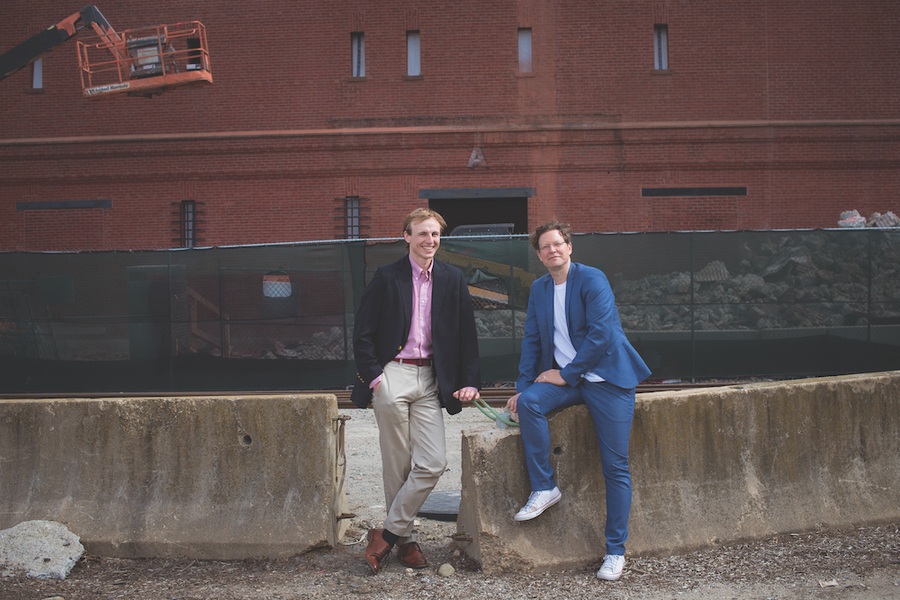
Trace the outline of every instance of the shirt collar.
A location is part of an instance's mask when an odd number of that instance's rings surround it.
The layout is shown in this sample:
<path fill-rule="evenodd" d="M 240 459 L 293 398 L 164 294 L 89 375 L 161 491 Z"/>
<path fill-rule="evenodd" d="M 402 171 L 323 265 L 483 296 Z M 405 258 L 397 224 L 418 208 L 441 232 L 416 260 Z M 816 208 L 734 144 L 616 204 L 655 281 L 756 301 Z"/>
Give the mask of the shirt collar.
<path fill-rule="evenodd" d="M 412 274 L 414 279 L 418 279 L 424 271 L 413 259 L 410 254 L 409 258 L 412 268 Z M 432 260 L 430 265 L 427 271 L 427 278 L 431 278 L 434 266 L 434 260 Z"/>

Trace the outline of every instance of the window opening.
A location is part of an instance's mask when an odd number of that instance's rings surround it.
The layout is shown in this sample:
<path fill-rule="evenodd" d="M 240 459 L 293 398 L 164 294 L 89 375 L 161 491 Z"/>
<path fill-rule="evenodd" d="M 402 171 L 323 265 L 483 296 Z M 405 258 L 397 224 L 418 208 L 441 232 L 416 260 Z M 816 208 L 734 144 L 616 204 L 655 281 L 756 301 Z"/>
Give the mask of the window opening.
<path fill-rule="evenodd" d="M 191 200 L 186 200 L 179 202 L 173 202 L 172 221 L 172 242 L 176 247 L 189 248 L 200 246 L 205 242 L 202 238 L 204 224 L 203 219 L 204 212 L 203 207 L 204 203 Z"/>
<path fill-rule="evenodd" d="M 429 208 L 441 214 L 447 224 L 443 235 L 448 235 L 456 229 L 469 235 L 476 235 L 480 229 L 487 234 L 494 234 L 498 232 L 496 225 L 513 223 L 513 231 L 503 230 L 504 234 L 515 233 L 528 233 L 528 203 L 526 197 L 458 197 L 454 198 L 429 199 Z M 491 224 L 487 229 L 478 225 Z"/>
<path fill-rule="evenodd" d="M 412 77 L 417 77 L 422 74 L 422 66 L 419 57 L 419 31 L 406 31 L 406 74 Z"/>
<path fill-rule="evenodd" d="M 520 28 L 518 31 L 518 71 L 521 73 L 530 73 L 533 71 L 532 50 L 532 32 L 531 28 Z"/>
<path fill-rule="evenodd" d="M 654 38 L 655 69 L 660 70 L 664 70 L 668 69 L 667 43 L 667 25 L 655 25 Z"/>
<path fill-rule="evenodd" d="M 352 71 L 352 77 L 365 77 L 365 50 L 364 33 L 358 32 L 351 34 Z"/>
<path fill-rule="evenodd" d="M 335 198 L 336 205 L 335 208 L 338 214 L 334 219 L 339 223 L 334 226 L 338 233 L 338 237 L 345 239 L 361 239 L 365 237 L 363 230 L 368 227 L 364 222 L 368 217 L 363 215 L 363 212 L 368 209 L 367 205 L 368 199 L 355 196 L 350 196 L 342 198 Z"/>
<path fill-rule="evenodd" d="M 420 53 L 420 35 L 418 31 L 407 31 L 407 76 L 421 76 Z"/>
<path fill-rule="evenodd" d="M 360 201 L 358 197 L 347 197 L 344 202 L 345 222 L 345 238 L 350 239 L 360 239 Z"/>
<path fill-rule="evenodd" d="M 43 89 L 42 61 L 42 58 L 37 58 L 32 64 L 32 89 Z"/>
<path fill-rule="evenodd" d="M 183 201 L 181 204 L 181 247 L 192 248 L 196 245 L 195 229 L 196 209 L 194 201 Z"/>

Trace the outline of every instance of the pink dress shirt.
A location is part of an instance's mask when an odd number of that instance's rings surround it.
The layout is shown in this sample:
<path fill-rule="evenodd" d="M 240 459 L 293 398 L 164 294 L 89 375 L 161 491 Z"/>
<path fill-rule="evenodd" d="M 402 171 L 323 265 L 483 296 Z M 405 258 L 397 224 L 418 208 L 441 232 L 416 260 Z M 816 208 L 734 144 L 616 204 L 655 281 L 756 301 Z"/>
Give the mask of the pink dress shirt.
<path fill-rule="evenodd" d="M 412 314 L 408 339 L 402 350 L 395 357 L 408 359 L 429 358 L 433 357 L 431 315 L 433 281 L 432 277 L 433 261 L 428 270 L 424 270 L 410 257 L 412 268 Z"/>
<path fill-rule="evenodd" d="M 411 257 L 409 258 L 412 268 L 412 312 L 409 335 L 406 343 L 401 351 L 397 354 L 396 358 L 410 359 L 429 358 L 433 357 L 431 316 L 433 281 L 432 275 L 433 261 L 427 270 L 422 269 Z M 368 385 L 373 389 L 383 378 L 379 375 Z"/>

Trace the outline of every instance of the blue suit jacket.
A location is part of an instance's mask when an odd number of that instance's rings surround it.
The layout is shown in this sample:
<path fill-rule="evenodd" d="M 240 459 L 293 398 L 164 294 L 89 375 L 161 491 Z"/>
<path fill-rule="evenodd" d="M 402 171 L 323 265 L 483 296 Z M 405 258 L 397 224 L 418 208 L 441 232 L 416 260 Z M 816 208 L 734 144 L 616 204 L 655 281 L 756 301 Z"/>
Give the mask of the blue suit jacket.
<path fill-rule="evenodd" d="M 579 386 L 585 373 L 593 372 L 612 384 L 625 389 L 633 388 L 650 374 L 649 369 L 627 339 L 621 325 L 613 293 L 605 275 L 599 269 L 572 262 L 567 277 L 565 302 L 569 336 L 576 350 L 576 358 L 560 372 L 563 378 L 570 386 Z M 516 391 L 521 392 L 531 385 L 541 372 L 553 368 L 554 294 L 554 282 L 549 273 L 532 283 L 529 300 Z"/>

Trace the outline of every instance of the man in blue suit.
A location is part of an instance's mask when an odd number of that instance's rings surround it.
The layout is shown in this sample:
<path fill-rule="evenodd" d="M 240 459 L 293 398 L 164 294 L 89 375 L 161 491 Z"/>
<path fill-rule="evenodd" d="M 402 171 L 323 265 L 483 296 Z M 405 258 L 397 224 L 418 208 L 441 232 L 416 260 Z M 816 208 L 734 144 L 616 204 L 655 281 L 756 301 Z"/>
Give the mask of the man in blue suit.
<path fill-rule="evenodd" d="M 531 244 L 550 273 L 533 282 L 529 299 L 516 394 L 507 402 L 507 407 L 518 415 L 532 492 L 526 504 L 514 517 L 517 522 L 535 518 L 562 498 L 549 460 L 551 449 L 547 415 L 556 409 L 584 402 L 592 417 L 598 439 L 606 488 L 607 520 L 605 529 L 607 552 L 597 576 L 602 579 L 617 581 L 623 572 L 625 545 L 632 493 L 628 457 L 629 439 L 635 403 L 635 387 L 650 374 L 650 370 L 628 341 L 621 326 L 612 291 L 605 275 L 599 269 L 572 262 L 571 227 L 553 220 L 537 228 L 530 237 Z"/>

